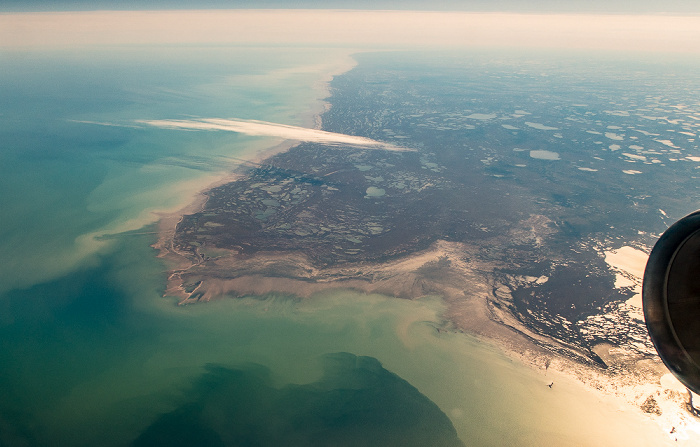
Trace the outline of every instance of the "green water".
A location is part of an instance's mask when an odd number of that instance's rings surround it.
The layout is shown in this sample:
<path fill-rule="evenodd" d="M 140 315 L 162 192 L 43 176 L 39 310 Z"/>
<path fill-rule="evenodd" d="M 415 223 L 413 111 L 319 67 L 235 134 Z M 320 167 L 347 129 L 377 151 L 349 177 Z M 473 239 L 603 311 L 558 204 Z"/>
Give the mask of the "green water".
<path fill-rule="evenodd" d="M 328 50 L 246 48 L 234 50 L 223 48 L 122 47 L 74 51 L 2 53 L 3 70 L 0 76 L 0 191 L 0 207 L 3 211 L 0 233 L 0 292 L 51 279 L 81 267 L 88 257 L 106 245 L 93 237 L 138 228 L 156 219 L 152 211 L 174 210 L 187 204 L 195 193 L 234 168 L 241 157 L 247 157 L 278 142 L 269 138 L 255 138 L 227 132 L 176 132 L 132 127 L 138 119 L 182 118 L 191 116 L 257 119 L 299 126 L 314 103 L 320 67 L 334 60 Z M 109 126 L 86 123 L 82 121 L 114 124 Z"/>
<path fill-rule="evenodd" d="M 134 119 L 176 118 L 188 115 L 253 119 L 299 125 L 313 103 L 321 66 L 339 55 L 338 51 L 317 49 L 140 48 L 136 47 L 50 53 L 7 53 L 0 77 L 0 210 L 0 446 L 45 445 L 358 445 L 459 445 L 457 437 L 466 445 L 662 445 L 666 438 L 654 428 L 604 402 L 562 377 L 553 390 L 545 386 L 551 378 L 516 363 L 492 346 L 462 334 L 444 331 L 443 306 L 438 296 L 409 301 L 339 290 L 302 300 L 288 296 L 227 298 L 201 305 L 178 307 L 173 299 L 162 297 L 167 271 L 150 246 L 155 242 L 155 212 L 184 206 L 194 192 L 236 166 L 237 159 L 276 142 L 228 133 L 177 132 L 129 127 Z M 79 121 L 107 122 L 126 126 L 103 126 Z"/>
<path fill-rule="evenodd" d="M 407 430 L 426 425 L 435 445 L 454 445 L 456 432 L 466 445 L 573 445 L 627 445 L 631 439 L 639 445 L 656 445 L 664 439 L 658 430 L 598 400 L 567 380 L 529 370 L 503 355 L 498 349 L 462 334 L 441 331 L 443 306 L 438 298 L 407 301 L 343 291 L 321 294 L 305 300 L 279 296 L 226 299 L 202 305 L 177 307 L 171 299 L 159 297 L 164 278 L 163 268 L 148 246 L 149 238 L 145 236 L 124 236 L 96 266 L 3 298 L 2 314 L 6 316 L 0 332 L 3 368 L 0 377 L 5 398 L 1 404 L 4 440 L 28 438 L 31 445 L 126 445 L 138 439 L 137 445 L 147 445 L 147 440 L 167 440 L 173 431 L 186 436 L 208 432 L 211 446 L 219 441 L 262 432 L 259 445 L 278 445 L 279 439 L 294 435 L 301 445 L 319 445 L 340 435 L 358 441 L 381 425 L 384 439 L 403 440 Z M 545 386 L 552 377 L 558 382 L 554 390 Z M 241 413 L 247 417 L 243 433 Z"/>

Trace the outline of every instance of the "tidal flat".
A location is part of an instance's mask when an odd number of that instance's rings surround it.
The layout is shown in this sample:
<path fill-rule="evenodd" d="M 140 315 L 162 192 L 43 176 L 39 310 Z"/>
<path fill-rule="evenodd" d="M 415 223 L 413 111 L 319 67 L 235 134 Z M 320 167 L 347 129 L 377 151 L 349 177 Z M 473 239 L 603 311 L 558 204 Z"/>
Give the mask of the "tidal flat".
<path fill-rule="evenodd" d="M 274 445 L 276 433 L 288 433 L 295 421 L 314 421 L 315 430 L 332 439 L 346 429 L 349 440 L 388 417 L 387 410 L 397 406 L 419 418 L 435 436 L 435 445 L 456 445 L 455 432 L 466 445 L 559 445 L 566 443 L 597 446 L 602 438 L 609 445 L 664 445 L 667 437 L 633 411 L 620 412 L 614 400 L 594 392 L 552 367 L 548 372 L 527 366 L 487 342 L 453 330 L 444 316 L 445 305 L 438 296 L 411 301 L 344 290 L 326 291 L 304 299 L 276 294 L 229 299 L 178 307 L 172 299 L 162 299 L 163 267 L 148 248 L 149 235 L 122 236 L 118 249 L 97 267 L 14 296 L 3 303 L 15 306 L 15 323 L 3 326 L 3 354 L 15 367 L 2 370 L 2 383 L 13 397 L 3 401 L 4 437 L 39 445 L 53 442 L 72 445 L 129 445 L 167 435 L 182 414 L 193 415 L 191 433 L 200 433 L 203 445 L 217 445 L 213 439 L 240 436 L 239 413 L 264 412 L 276 420 L 255 420 L 249 434 L 264 433 L 262 445 Z M 387 391 L 385 407 L 368 398 L 346 398 L 340 390 L 350 388 L 373 394 L 372 387 L 381 382 L 396 383 L 397 392 Z M 407 427 L 396 419 L 380 434 L 384 440 L 401 439 Z M 279 412 L 270 414 L 264 406 L 274 404 Z M 39 308 L 54 307 L 40 318 Z M 301 430 L 298 445 L 308 445 Z M 83 299 L 75 299 L 75 290 L 83 290 Z M 252 407 L 232 407 L 242 400 Z M 335 379 L 328 378 L 328 369 L 333 368 Z M 23 414 L 10 409 L 25 408 Z"/>
<path fill-rule="evenodd" d="M 580 162 L 571 153 L 554 146 L 562 160 L 531 160 L 527 151 L 555 145 L 552 133 L 517 135 L 490 116 L 504 116 L 479 95 L 474 110 L 444 113 L 410 112 L 423 93 L 416 91 L 397 121 L 383 111 L 394 102 L 359 110 L 359 120 L 345 118 L 365 101 L 404 97 L 391 89 L 416 81 L 416 72 L 402 82 L 377 64 L 376 57 L 410 74 L 413 56 L 358 55 L 359 64 L 343 78 L 339 72 L 352 67 L 347 50 L 250 48 L 126 48 L 82 52 L 68 51 L 13 59 L 9 69 L 1 74 L 2 133 L 2 205 L 7 214 L 0 227 L 0 255 L 3 263 L 0 304 L 0 445 L 126 445 L 166 442 L 182 427 L 177 440 L 218 446 L 244 439 L 274 446 L 281 437 L 297 437 L 289 444 L 308 445 L 313 440 L 363 439 L 369 431 L 381 446 L 403 437 L 409 420 L 428 430 L 434 444 L 453 445 L 674 445 L 664 419 L 656 425 L 631 402 L 657 392 L 656 387 L 630 399 L 614 398 L 617 382 L 600 383 L 602 376 L 593 374 L 585 387 L 571 364 L 554 354 L 526 359 L 513 350 L 455 323 L 469 317 L 488 325 L 511 321 L 493 321 L 453 303 L 428 281 L 385 283 L 381 289 L 363 288 L 356 284 L 301 280 L 288 291 L 262 274 L 246 283 L 262 290 L 210 289 L 210 301 L 165 296 L 169 273 L 182 267 L 156 255 L 161 214 L 185 206 L 202 188 L 213 192 L 245 159 L 270 160 L 259 152 L 279 146 L 279 139 L 224 133 L 134 127 L 136 120 L 197 116 L 258 120 L 295 126 L 325 125 L 334 132 L 414 145 L 426 153 L 404 155 L 414 172 L 390 177 L 391 160 L 360 153 L 337 178 L 315 183 L 324 172 L 282 172 L 312 182 L 307 192 L 334 195 L 355 175 L 364 183 L 349 203 L 379 210 L 392 195 L 416 193 L 452 168 L 449 177 L 469 186 L 470 195 L 452 197 L 472 214 L 456 214 L 448 226 L 418 227 L 431 219 L 360 220 L 360 232 L 344 234 L 341 242 L 320 247 L 343 261 L 366 256 L 387 269 L 396 263 L 444 285 L 505 297 L 506 285 L 520 292 L 516 301 L 493 301 L 534 311 L 533 335 L 558 342 L 588 342 L 560 320 L 545 318 L 554 309 L 569 319 L 580 314 L 561 301 L 532 302 L 532 291 L 556 297 L 560 286 L 595 267 L 586 284 L 599 284 L 601 305 L 627 296 L 613 289 L 615 278 L 602 257 L 551 236 L 553 226 L 567 237 L 608 234 L 603 222 L 575 219 L 591 196 L 570 194 L 595 184 L 583 171 L 569 190 L 566 184 L 543 198 L 522 193 L 571 175 L 564 167 Z M 494 266 L 503 259 L 536 260 L 532 268 L 503 269 L 497 283 L 473 282 L 471 290 L 449 270 L 465 260 L 455 255 L 446 277 L 443 257 L 467 235 L 490 244 L 492 249 L 459 252 L 484 260 L 470 266 Z M 405 222 L 420 236 L 386 258 L 381 251 L 400 238 L 374 248 L 368 242 Z M 249 209 L 253 222 L 273 222 L 285 201 L 259 196 L 266 209 Z M 654 217 L 648 205 L 627 232 L 614 233 L 614 241 L 633 235 L 639 245 L 652 236 L 637 234 Z M 469 87 L 449 81 L 484 72 L 478 64 L 466 71 L 461 63 L 447 67 L 449 92 Z M 308 215 L 306 226 L 278 229 L 300 237 L 318 237 Z M 368 397 L 379 383 L 389 386 L 384 406 Z M 540 203 L 560 211 L 555 225 L 532 205 Z M 308 146 L 304 156 L 332 162 L 332 153 Z M 193 244 L 205 256 L 216 258 L 231 251 Z M 498 146 L 484 146 L 491 123 L 506 133 L 496 133 Z M 590 290 L 570 289 L 577 305 L 594 295 Z M 241 415 L 270 415 L 270 421 L 251 417 L 249 431 L 239 425 Z M 565 271 L 558 262 L 577 250 L 582 253 Z M 429 191 L 411 211 L 422 210 L 420 203 L 438 205 Z M 291 185 L 289 201 L 309 199 Z M 672 199 L 664 205 L 672 216 L 682 207 Z M 549 252 L 530 249 L 553 239 Z M 508 226 L 511 210 L 520 217 L 515 228 Z M 446 150 L 441 153 L 424 147 L 430 141 Z M 417 73 L 434 73 L 432 60 Z M 476 195 L 488 190 L 499 202 Z M 511 137 L 525 150 L 513 153 Z M 297 424 L 313 427 L 314 432 L 293 429 Z M 277 159 L 299 154 L 299 146 Z M 459 133 L 460 146 L 447 145 Z M 553 252 L 553 263 L 538 262 Z M 510 164 L 529 167 L 514 173 Z M 499 89 L 486 85 L 486 97 Z M 187 284 L 189 294 L 201 285 Z M 498 305 L 478 309 L 496 312 Z M 334 74 L 338 85 L 328 90 Z M 608 160 L 616 169 L 626 164 Z"/>

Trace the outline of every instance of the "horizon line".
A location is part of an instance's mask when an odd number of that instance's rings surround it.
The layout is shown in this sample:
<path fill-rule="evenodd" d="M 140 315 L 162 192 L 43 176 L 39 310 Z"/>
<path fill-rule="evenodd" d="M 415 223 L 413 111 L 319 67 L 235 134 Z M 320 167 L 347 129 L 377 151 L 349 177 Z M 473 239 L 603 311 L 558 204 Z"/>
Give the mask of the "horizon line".
<path fill-rule="evenodd" d="M 438 47 L 457 48 L 524 48 L 629 51 L 697 54 L 700 50 L 700 15 L 580 13 L 498 12 L 332 9 L 202 9 L 174 10 L 129 10 L 59 11 L 0 13 L 0 49 L 50 48 L 80 46 L 148 44 L 288 44 L 369 47 L 374 49 L 403 47 L 424 48 Z"/>

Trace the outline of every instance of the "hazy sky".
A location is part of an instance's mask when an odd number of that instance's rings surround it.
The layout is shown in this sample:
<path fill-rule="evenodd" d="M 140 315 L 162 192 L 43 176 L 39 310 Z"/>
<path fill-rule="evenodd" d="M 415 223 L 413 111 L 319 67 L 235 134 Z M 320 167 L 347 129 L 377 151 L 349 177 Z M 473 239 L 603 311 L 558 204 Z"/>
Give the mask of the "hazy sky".
<path fill-rule="evenodd" d="M 193 11 L 171 10 L 167 11 L 116 11 L 13 13 L 0 14 L 0 48 L 65 47 L 122 44 L 272 44 L 339 45 L 349 47 L 398 47 L 409 48 L 432 47 L 580 49 L 602 51 L 655 51 L 667 53 L 700 53 L 700 15 L 618 14 L 555 14 L 452 12 L 303 10 L 269 10 Z"/>
<path fill-rule="evenodd" d="M 108 0 L 3 0 L 0 4 L 0 11 L 26 11 L 95 10 L 195 9 L 261 8 L 350 9 L 431 10 L 492 11 L 527 12 L 608 12 L 633 14 L 638 13 L 670 13 L 681 14 L 700 13 L 700 1 L 696 0 L 431 0 L 294 0 L 201 0 L 196 2 L 185 0 L 124 0 L 120 1 Z"/>

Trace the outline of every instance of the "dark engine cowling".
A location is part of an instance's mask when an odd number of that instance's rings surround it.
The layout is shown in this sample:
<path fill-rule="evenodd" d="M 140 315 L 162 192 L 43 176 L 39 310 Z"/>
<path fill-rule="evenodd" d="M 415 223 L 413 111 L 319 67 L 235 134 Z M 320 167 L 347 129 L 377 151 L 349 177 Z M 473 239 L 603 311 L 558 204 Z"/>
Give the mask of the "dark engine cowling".
<path fill-rule="evenodd" d="M 700 211 L 696 211 L 675 223 L 664 233 L 653 248 L 646 266 L 643 284 L 643 307 L 645 320 L 650 337 L 661 359 L 671 372 L 691 391 L 700 394 Z"/>

